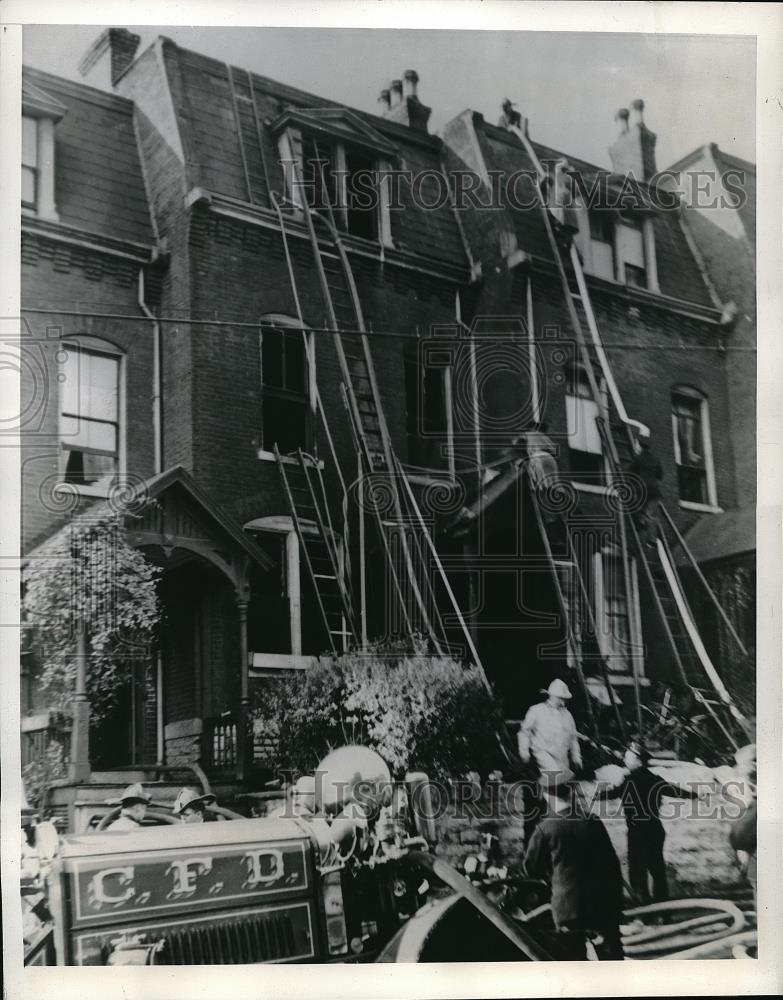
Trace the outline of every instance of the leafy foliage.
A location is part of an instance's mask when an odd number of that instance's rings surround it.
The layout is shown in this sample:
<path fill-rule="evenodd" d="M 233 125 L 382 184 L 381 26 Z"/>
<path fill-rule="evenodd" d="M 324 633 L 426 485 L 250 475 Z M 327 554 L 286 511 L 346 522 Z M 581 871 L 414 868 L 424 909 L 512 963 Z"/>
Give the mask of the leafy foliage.
<path fill-rule="evenodd" d="M 48 743 L 44 755 L 28 763 L 22 770 L 22 778 L 28 805 L 42 812 L 47 791 L 51 785 L 65 778 L 67 773 L 67 768 L 64 744 L 55 739 L 51 739 Z"/>
<path fill-rule="evenodd" d="M 76 517 L 45 546 L 28 567 L 23 604 L 24 624 L 33 633 L 31 646 L 43 665 L 41 683 L 53 707 L 66 708 L 75 685 L 75 644 L 79 628 L 85 628 L 89 639 L 87 685 L 92 717 L 97 721 L 106 718 L 117 704 L 118 695 L 131 676 L 131 664 L 147 658 L 160 613 L 156 584 L 160 571 L 126 541 L 124 519 L 128 515 L 111 508 Z"/>
<path fill-rule="evenodd" d="M 454 777 L 472 770 L 490 771 L 498 765 L 496 733 L 500 715 L 476 668 L 467 668 L 451 659 L 376 650 L 368 654 L 348 653 L 333 661 L 324 661 L 295 676 L 267 682 L 255 690 L 254 725 L 278 742 L 280 768 L 298 773 L 312 771 L 328 751 L 342 744 L 362 743 L 378 751 L 396 776 L 410 769 L 424 770 L 432 777 Z"/>

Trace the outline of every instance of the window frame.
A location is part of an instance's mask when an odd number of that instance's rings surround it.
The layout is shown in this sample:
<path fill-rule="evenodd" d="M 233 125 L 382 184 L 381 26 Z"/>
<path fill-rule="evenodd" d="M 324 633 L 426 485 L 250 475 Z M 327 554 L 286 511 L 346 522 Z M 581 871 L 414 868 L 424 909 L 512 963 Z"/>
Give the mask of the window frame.
<path fill-rule="evenodd" d="M 264 416 L 264 403 L 268 396 L 285 402 L 302 403 L 304 410 L 304 440 L 301 446 L 302 451 L 308 452 L 312 445 L 315 431 L 314 420 L 317 393 L 316 372 L 316 359 L 314 333 L 304 329 L 297 319 L 283 314 L 273 314 L 261 318 L 259 330 L 259 382 L 261 398 L 259 457 L 273 456 L 273 442 L 268 442 Z M 279 330 L 284 344 L 286 337 L 298 333 L 303 339 L 303 389 L 301 393 L 282 386 L 267 385 L 264 380 L 264 336 L 272 330 Z M 285 350 L 282 351 L 283 364 L 285 368 Z"/>
<path fill-rule="evenodd" d="M 58 394 L 58 471 L 61 478 L 60 487 L 65 490 L 75 490 L 81 495 L 105 498 L 112 485 L 126 474 L 127 397 L 126 390 L 126 368 L 127 358 L 125 352 L 112 343 L 98 338 L 86 336 L 68 336 L 61 339 L 60 346 L 61 351 L 70 351 L 112 359 L 117 365 L 116 467 L 113 471 L 94 483 L 77 483 L 66 480 L 67 456 L 73 449 L 65 446 L 62 430 L 62 421 L 65 414 L 64 410 L 63 388 Z M 87 449 L 88 453 L 107 455 L 113 453 L 100 449 Z M 91 420 L 78 414 L 66 414 L 78 420 Z M 110 421 L 92 421 L 98 423 L 114 423 Z"/>
<path fill-rule="evenodd" d="M 714 465 L 709 412 L 709 401 L 705 393 L 691 386 L 679 384 L 672 387 L 670 391 L 671 419 L 674 456 L 678 488 L 678 501 L 681 508 L 706 511 L 719 511 Z M 706 502 L 688 499 L 680 496 L 679 475 L 679 468 L 693 468 L 682 464 L 679 440 L 679 429 L 678 416 L 675 410 L 675 399 L 678 395 L 680 398 L 696 401 L 699 405 L 699 418 L 702 439 L 701 444 L 704 461 L 704 479 L 706 491 Z"/>
<path fill-rule="evenodd" d="M 611 620 L 607 606 L 607 596 L 605 562 L 611 560 L 621 562 L 621 556 L 604 547 L 593 553 L 593 616 L 599 633 L 597 637 L 598 646 L 607 663 L 609 676 L 612 683 L 631 683 L 634 677 L 644 679 L 645 665 L 643 651 L 637 563 L 633 556 L 629 556 L 628 563 L 630 573 L 629 586 L 632 607 L 628 608 L 626 594 L 621 595 L 626 607 L 625 619 L 627 623 L 628 651 L 624 658 L 627 666 L 622 669 L 612 669 L 611 664 L 613 658 L 617 660 L 623 655 L 616 646 L 616 636 L 610 626 Z"/>
<path fill-rule="evenodd" d="M 417 474 L 426 476 L 431 473 L 437 478 L 447 476 L 450 482 L 456 481 L 453 393 L 453 357 L 445 364 L 426 364 L 428 354 L 449 350 L 448 346 L 433 342 L 431 351 L 424 351 L 424 357 L 419 349 L 420 343 L 409 345 L 410 350 L 405 352 L 403 357 L 406 425 L 406 442 L 409 459 L 408 466 L 417 470 Z M 443 436 L 435 433 L 428 436 L 411 429 L 411 402 L 410 393 L 411 383 L 415 380 L 415 414 L 422 419 L 426 408 L 427 373 L 439 376 L 443 416 Z M 417 465 L 410 460 L 412 438 L 421 441 L 443 441 L 445 447 L 444 468 Z"/>
<path fill-rule="evenodd" d="M 600 447 L 600 451 L 585 451 L 572 447 L 569 429 L 570 409 L 574 408 L 574 420 L 577 420 L 577 408 L 580 401 L 592 404 L 596 409 L 593 419 L 600 418 L 601 408 L 592 397 L 586 373 L 582 365 L 571 360 L 565 372 L 565 383 L 564 402 L 566 417 L 566 443 L 568 451 L 570 480 L 576 485 L 583 485 L 603 491 L 607 488 L 607 460 L 597 426 L 596 427 Z M 593 455 L 601 460 L 595 474 L 571 471 L 571 453 L 582 455 Z M 587 385 L 588 395 L 576 394 L 569 391 L 569 387 L 575 384 L 577 372 L 580 376 L 579 385 Z M 603 378 L 600 379 L 599 387 L 605 402 L 606 396 L 606 387 Z M 588 477 L 580 480 L 580 475 Z M 572 399 L 574 404 L 568 404 Z"/>
<path fill-rule="evenodd" d="M 648 256 L 643 220 L 635 217 L 629 212 L 620 212 L 615 222 L 615 256 L 618 281 L 627 286 L 645 289 L 650 288 L 650 278 Z M 638 234 L 642 259 L 644 263 L 643 267 L 629 262 L 621 251 L 621 237 L 622 227 Z M 628 277 L 628 268 L 643 272 L 644 282 L 629 282 Z"/>
<path fill-rule="evenodd" d="M 319 139 L 315 134 L 299 128 L 289 127 L 279 135 L 278 145 L 287 196 L 300 212 L 304 211 L 306 195 L 301 186 L 305 178 L 305 142 L 312 142 L 317 149 L 320 143 L 334 154 L 330 159 L 336 183 L 335 202 L 331 207 L 337 229 L 341 235 L 369 244 L 391 247 L 390 201 L 387 162 L 381 155 L 357 143 L 346 142 L 342 137 L 328 135 Z M 352 151 L 372 161 L 376 179 L 377 203 L 373 220 L 374 235 L 370 237 L 352 232 L 349 228 L 347 157 Z M 295 177 L 299 178 L 299 184 L 294 183 Z M 292 167 L 295 163 L 295 173 Z"/>
<path fill-rule="evenodd" d="M 22 210 L 38 215 L 40 188 L 40 149 L 39 120 L 31 115 L 22 113 L 22 176 L 24 177 L 26 171 L 31 171 L 33 180 L 33 199 L 31 203 L 24 200 L 24 182 L 22 186 Z M 25 123 L 30 123 L 34 133 L 35 162 L 31 165 L 25 161 L 25 150 L 24 135 Z"/>

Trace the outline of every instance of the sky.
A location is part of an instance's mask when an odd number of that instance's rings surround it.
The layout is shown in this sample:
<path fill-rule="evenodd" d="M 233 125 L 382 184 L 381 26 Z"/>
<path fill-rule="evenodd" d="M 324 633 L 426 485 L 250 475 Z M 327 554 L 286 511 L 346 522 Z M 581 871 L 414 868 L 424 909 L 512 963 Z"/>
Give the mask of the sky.
<path fill-rule="evenodd" d="M 755 161 L 755 37 L 584 32 L 373 29 L 361 28 L 183 27 L 136 27 L 124 25 L 142 36 L 141 52 L 158 34 L 165 34 L 182 46 L 362 110 L 377 112 L 379 91 L 410 68 L 420 75 L 419 97 L 433 109 L 429 131 L 439 132 L 450 118 L 469 107 L 496 122 L 503 97 L 510 97 L 529 119 L 531 138 L 602 166 L 609 166 L 607 150 L 616 136 L 615 111 L 640 96 L 645 102 L 645 122 L 657 135 L 657 166 L 665 167 L 704 143 L 715 142 L 725 151 Z M 35 25 L 24 26 L 24 62 L 77 81 L 79 60 L 103 26 Z"/>

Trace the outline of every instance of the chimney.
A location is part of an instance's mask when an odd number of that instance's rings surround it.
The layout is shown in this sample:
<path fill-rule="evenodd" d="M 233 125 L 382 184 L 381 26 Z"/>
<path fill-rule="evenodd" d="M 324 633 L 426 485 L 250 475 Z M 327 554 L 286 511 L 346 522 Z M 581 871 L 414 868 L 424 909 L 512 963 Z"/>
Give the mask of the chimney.
<path fill-rule="evenodd" d="M 402 81 L 398 79 L 392 81 L 390 85 L 391 101 L 391 107 L 394 108 L 401 104 L 402 100 Z"/>
<path fill-rule="evenodd" d="M 382 90 L 379 100 L 382 107 L 382 115 L 390 121 L 394 121 L 421 132 L 427 132 L 427 124 L 432 110 L 420 101 L 417 92 L 419 77 L 415 70 L 405 70 L 402 80 L 393 80 L 387 90 Z M 385 97 L 386 93 L 390 96 L 387 104 Z"/>
<path fill-rule="evenodd" d="M 637 99 L 632 102 L 630 110 L 623 108 L 616 113 L 615 120 L 619 126 L 619 135 L 609 150 L 613 172 L 617 174 L 631 174 L 639 181 L 649 181 L 656 173 L 655 147 L 657 136 L 645 126 L 643 115 L 644 107 L 643 100 Z"/>
<path fill-rule="evenodd" d="M 90 85 L 108 90 L 112 89 L 132 64 L 141 41 L 141 37 L 123 28 L 108 28 L 94 41 L 79 63 L 79 72 Z"/>
<path fill-rule="evenodd" d="M 378 101 L 381 106 L 380 114 L 383 116 L 389 112 L 391 105 L 391 96 L 389 88 L 385 88 L 380 91 Z"/>

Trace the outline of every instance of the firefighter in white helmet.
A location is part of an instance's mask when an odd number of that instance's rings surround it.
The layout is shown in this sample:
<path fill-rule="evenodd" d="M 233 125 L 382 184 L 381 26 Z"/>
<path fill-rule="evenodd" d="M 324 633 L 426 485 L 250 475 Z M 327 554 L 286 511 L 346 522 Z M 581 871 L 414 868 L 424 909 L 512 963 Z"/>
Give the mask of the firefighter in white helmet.
<path fill-rule="evenodd" d="M 205 813 L 206 807 L 216 802 L 215 794 L 209 793 L 200 795 L 195 789 L 185 787 L 180 790 L 175 801 L 173 809 L 174 815 L 178 817 L 181 822 L 186 824 L 201 823 L 205 821 L 206 817 Z"/>
<path fill-rule="evenodd" d="M 563 773 L 582 768 L 582 760 L 576 725 L 573 717 L 565 704 L 573 696 L 564 681 L 556 678 L 546 690 L 547 700 L 533 705 L 528 711 L 518 734 L 519 754 L 526 764 L 532 757 L 542 772 L 558 772 Z"/>

